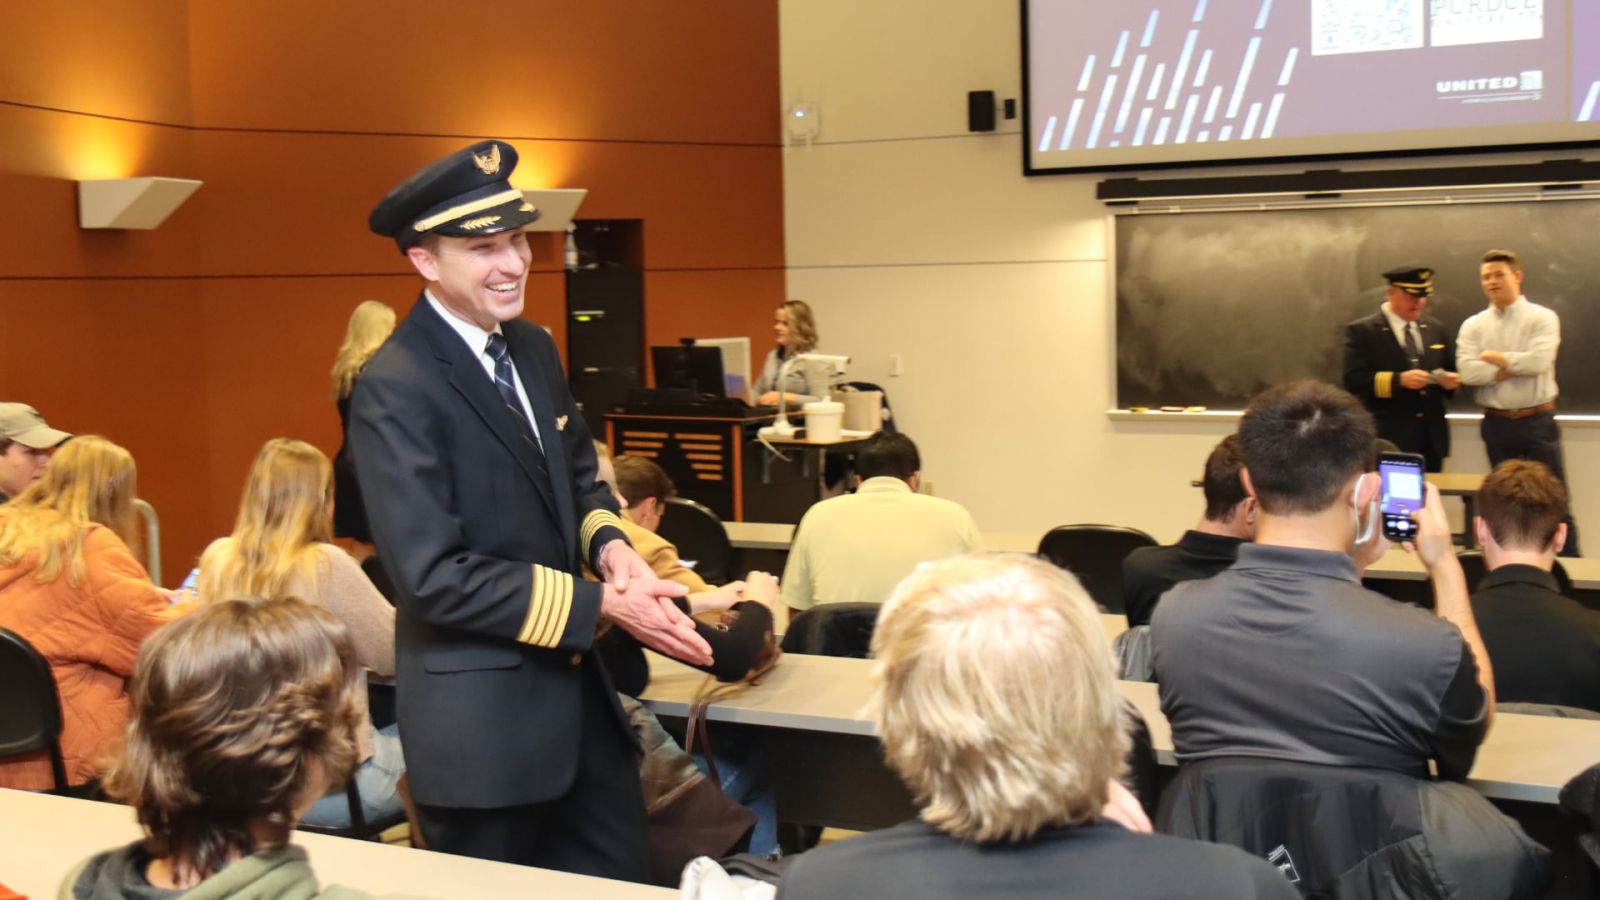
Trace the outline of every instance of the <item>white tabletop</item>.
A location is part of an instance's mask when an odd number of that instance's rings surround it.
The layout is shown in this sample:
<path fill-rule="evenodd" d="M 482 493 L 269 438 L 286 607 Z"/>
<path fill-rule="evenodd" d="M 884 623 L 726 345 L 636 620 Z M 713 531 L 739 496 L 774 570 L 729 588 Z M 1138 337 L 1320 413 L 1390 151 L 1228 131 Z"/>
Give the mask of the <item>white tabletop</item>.
<path fill-rule="evenodd" d="M 338 884 L 367 891 L 443 898 L 582 897 L 586 900 L 635 900 L 678 896 L 675 890 L 627 883 L 356 840 L 296 832 L 293 842 L 306 848 L 321 885 Z M 55 897 L 61 881 L 74 866 L 96 852 L 129 843 L 142 836 L 131 807 L 4 789 L 0 789 L 0 822 L 4 823 L 4 838 L 0 840 L 0 884 L 31 898 Z"/>
<path fill-rule="evenodd" d="M 761 726 L 857 735 L 873 735 L 873 726 L 863 712 L 869 693 L 869 660 L 786 654 L 761 683 L 719 702 L 709 711 L 710 720 Z M 1600 760 L 1600 721 L 1499 713 L 1466 783 L 1490 798 L 1554 804 L 1561 785 Z M 642 700 L 662 715 L 686 716 L 694 694 L 708 676 L 651 653 L 651 683 Z M 1159 706 L 1156 684 L 1119 681 L 1119 689 L 1144 715 L 1160 763 L 1175 766 L 1170 728 Z"/>

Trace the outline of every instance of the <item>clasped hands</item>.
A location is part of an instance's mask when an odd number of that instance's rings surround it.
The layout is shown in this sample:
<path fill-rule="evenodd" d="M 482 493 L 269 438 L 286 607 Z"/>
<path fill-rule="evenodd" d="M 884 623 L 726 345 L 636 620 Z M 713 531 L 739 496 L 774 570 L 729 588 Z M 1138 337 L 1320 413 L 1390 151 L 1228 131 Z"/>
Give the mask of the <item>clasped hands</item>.
<path fill-rule="evenodd" d="M 696 633 L 694 622 L 675 605 L 672 599 L 684 596 L 688 590 L 682 585 L 656 578 L 649 566 L 630 545 L 621 540 L 614 540 L 603 546 L 599 559 L 599 574 L 603 581 L 601 612 L 647 647 L 690 664 L 707 665 L 713 661 L 711 647 Z"/>

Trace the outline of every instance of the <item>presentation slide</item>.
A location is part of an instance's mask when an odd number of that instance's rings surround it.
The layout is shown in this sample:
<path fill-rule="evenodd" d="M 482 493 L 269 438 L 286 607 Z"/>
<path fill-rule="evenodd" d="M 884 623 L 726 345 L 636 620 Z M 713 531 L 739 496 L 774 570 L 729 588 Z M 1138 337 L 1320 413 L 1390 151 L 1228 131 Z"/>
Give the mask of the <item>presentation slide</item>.
<path fill-rule="evenodd" d="M 1061 0 L 1027 0 L 1027 169 L 1035 172 L 1242 159 L 1600 141 L 1600 3 L 1595 0 L 1173 0 L 1096 4 Z"/>

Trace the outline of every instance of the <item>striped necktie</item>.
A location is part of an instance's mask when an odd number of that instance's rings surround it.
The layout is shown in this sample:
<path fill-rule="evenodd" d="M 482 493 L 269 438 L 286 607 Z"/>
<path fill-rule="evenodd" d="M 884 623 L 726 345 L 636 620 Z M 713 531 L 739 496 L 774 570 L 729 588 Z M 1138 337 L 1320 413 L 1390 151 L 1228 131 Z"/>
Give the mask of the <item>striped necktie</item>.
<path fill-rule="evenodd" d="M 490 333 L 485 351 L 494 362 L 494 379 L 496 388 L 509 411 L 511 411 L 520 425 L 523 436 L 542 455 L 542 446 L 526 414 L 516 390 L 513 379 L 513 370 L 506 341 L 503 335 L 498 333 Z"/>

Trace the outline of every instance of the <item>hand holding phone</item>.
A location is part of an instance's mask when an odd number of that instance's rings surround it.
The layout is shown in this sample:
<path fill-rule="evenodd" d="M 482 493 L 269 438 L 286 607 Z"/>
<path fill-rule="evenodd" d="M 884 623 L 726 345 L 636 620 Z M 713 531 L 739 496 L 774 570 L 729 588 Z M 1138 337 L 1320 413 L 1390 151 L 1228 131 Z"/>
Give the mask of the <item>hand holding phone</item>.
<path fill-rule="evenodd" d="M 1423 457 L 1418 454 L 1386 452 L 1380 455 L 1379 466 L 1381 485 L 1380 513 L 1382 518 L 1382 532 L 1385 538 L 1399 542 L 1414 542 L 1418 533 L 1418 524 L 1414 515 L 1425 506 L 1424 473 L 1425 465 Z"/>

